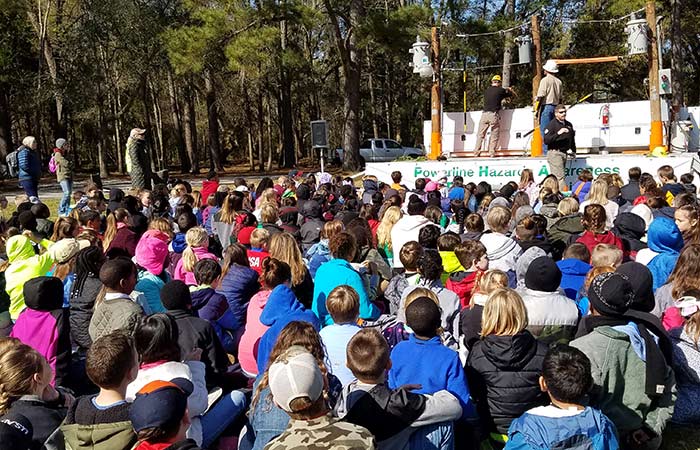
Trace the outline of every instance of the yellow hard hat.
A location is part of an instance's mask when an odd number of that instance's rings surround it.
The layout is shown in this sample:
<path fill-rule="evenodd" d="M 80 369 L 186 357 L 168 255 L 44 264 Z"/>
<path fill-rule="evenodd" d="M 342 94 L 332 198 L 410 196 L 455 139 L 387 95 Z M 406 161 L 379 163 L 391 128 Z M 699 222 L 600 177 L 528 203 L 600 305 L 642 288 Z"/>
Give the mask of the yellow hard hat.
<path fill-rule="evenodd" d="M 491 80 L 493 82 L 501 82 L 502 80 L 501 76 L 499 75 L 494 75 Z"/>

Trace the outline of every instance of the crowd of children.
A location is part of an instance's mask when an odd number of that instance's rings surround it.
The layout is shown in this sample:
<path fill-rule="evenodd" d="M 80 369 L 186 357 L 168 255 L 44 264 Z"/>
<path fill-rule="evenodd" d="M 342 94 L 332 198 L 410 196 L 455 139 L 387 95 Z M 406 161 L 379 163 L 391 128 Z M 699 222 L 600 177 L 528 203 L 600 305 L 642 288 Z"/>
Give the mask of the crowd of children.
<path fill-rule="evenodd" d="M 418 179 L 410 190 L 396 171 L 388 181 L 365 175 L 360 189 L 348 178 L 296 173 L 251 184 L 241 177 L 228 186 L 210 172 L 199 191 L 183 180 L 137 193 L 111 189 L 108 200 L 97 186 L 87 185 L 53 223 L 47 206 L 18 195 L 14 214 L 2 222 L 0 299 L 0 449 L 297 449 L 538 449 L 565 448 L 654 450 L 669 444 L 668 435 L 690 433 L 700 424 L 700 208 L 691 176 L 685 174 L 677 184 L 672 168 L 664 165 L 654 176 L 631 168 L 627 185 L 618 174 L 581 172 L 572 192 L 562 192 L 552 175 L 537 183 L 531 170 L 523 170 L 521 179 L 495 189 L 487 183 Z"/>

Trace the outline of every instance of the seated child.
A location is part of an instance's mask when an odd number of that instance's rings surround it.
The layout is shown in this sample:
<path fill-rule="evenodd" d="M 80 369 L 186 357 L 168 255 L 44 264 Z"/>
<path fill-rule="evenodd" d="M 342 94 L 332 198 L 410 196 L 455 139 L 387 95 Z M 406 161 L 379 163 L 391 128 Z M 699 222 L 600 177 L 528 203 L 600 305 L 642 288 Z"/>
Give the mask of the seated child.
<path fill-rule="evenodd" d="M 378 442 L 378 448 L 398 448 L 417 449 L 424 448 L 420 442 L 441 442 L 442 446 L 430 448 L 452 448 L 452 440 L 445 442 L 445 435 L 451 435 L 452 421 L 459 419 L 463 413 L 458 399 L 446 390 L 441 390 L 431 395 L 413 393 L 408 388 L 390 389 L 387 384 L 386 375 L 392 364 L 387 342 L 376 329 L 362 329 L 349 341 L 347 349 L 347 362 L 356 380 L 345 386 L 336 408 L 336 414 L 345 421 L 367 428 L 375 437 Z"/>
<path fill-rule="evenodd" d="M 193 439 L 187 439 L 187 432 L 191 424 L 191 419 L 188 414 L 188 398 L 195 388 L 191 382 L 183 378 L 177 378 L 169 381 L 152 381 L 141 388 L 136 395 L 129 412 L 130 419 L 138 438 L 138 443 L 133 450 L 152 450 L 156 449 L 173 450 L 201 450 Z"/>
<path fill-rule="evenodd" d="M 460 323 L 459 336 L 461 337 L 460 348 L 465 347 L 468 351 L 478 341 L 481 335 L 482 325 L 482 317 L 485 304 L 490 294 L 500 288 L 508 287 L 508 278 L 506 274 L 499 270 L 489 270 L 479 279 L 469 307 L 462 310 L 460 316 Z"/>
<path fill-rule="evenodd" d="M 361 329 L 357 324 L 359 317 L 359 296 L 353 288 L 347 285 L 341 285 L 331 291 L 326 300 L 326 307 L 334 323 L 323 328 L 319 334 L 326 349 L 326 354 L 329 365 L 328 370 L 339 379 L 343 386 L 353 381 L 355 377 L 347 366 L 346 359 L 346 350 L 350 339 Z"/>
<path fill-rule="evenodd" d="M 515 285 L 515 270 L 517 259 L 521 255 L 522 251 L 521 247 L 511 238 L 507 236 L 509 230 L 511 219 L 511 213 L 509 209 L 503 206 L 495 206 L 490 209 L 487 215 L 487 222 L 491 232 L 482 235 L 480 241 L 486 248 L 490 268 L 504 271 L 512 280 L 511 284 Z"/>
<path fill-rule="evenodd" d="M 269 256 L 268 249 L 270 237 L 270 234 L 268 230 L 261 228 L 257 228 L 250 234 L 250 247 L 247 251 L 247 255 L 250 263 L 250 268 L 256 271 L 260 275 L 262 275 L 263 265 L 263 261 Z"/>
<path fill-rule="evenodd" d="M 404 268 L 404 272 L 396 275 L 390 280 L 389 284 L 384 292 L 384 296 L 389 305 L 390 314 L 397 314 L 400 307 L 400 301 L 403 293 L 407 286 L 416 284 L 418 280 L 418 259 L 423 253 L 423 248 L 417 241 L 409 241 L 402 246 L 399 252 L 399 258 Z"/>
<path fill-rule="evenodd" d="M 590 204 L 585 206 L 583 215 L 581 222 L 584 227 L 584 233 L 575 241 L 585 244 L 591 254 L 595 246 L 601 243 L 614 245 L 622 251 L 625 251 L 622 242 L 614 233 L 606 230 L 606 212 L 603 206 L 596 204 Z"/>
<path fill-rule="evenodd" d="M 573 243 L 568 246 L 564 252 L 562 260 L 556 263 L 562 274 L 562 278 L 560 283 L 560 287 L 568 298 L 575 300 L 584 283 L 587 274 L 591 268 L 590 259 L 591 261 L 590 253 L 585 245 L 581 243 Z"/>
<path fill-rule="evenodd" d="M 450 274 L 446 284 L 447 289 L 451 290 L 457 294 L 462 308 L 469 307 L 472 295 L 474 292 L 479 279 L 488 269 L 489 264 L 486 249 L 482 243 L 478 241 L 465 241 L 455 247 L 454 252 L 461 265 L 465 270 L 455 272 Z"/>
<path fill-rule="evenodd" d="M 415 390 L 418 394 L 432 394 L 442 390 L 447 390 L 458 398 L 462 407 L 463 417 L 474 417 L 474 408 L 470 398 L 466 379 L 463 368 L 457 353 L 443 345 L 438 334 L 441 322 L 439 306 L 428 297 L 421 297 L 412 302 L 406 309 L 406 322 L 414 333 L 409 336 L 409 340 L 398 343 L 391 353 L 392 366 L 389 372 L 389 386 L 394 389 L 406 384 L 419 384 L 422 388 Z M 416 361 L 430 361 L 430 364 L 416 364 Z"/>
<path fill-rule="evenodd" d="M 36 230 L 38 234 L 44 238 L 48 238 L 52 236 L 54 231 L 54 222 L 49 219 L 51 215 L 49 208 L 46 204 L 42 203 L 37 203 L 32 206 L 31 211 L 36 218 L 37 225 Z"/>
<path fill-rule="evenodd" d="M 444 270 L 440 280 L 445 283 L 450 275 L 456 272 L 464 271 L 465 269 L 455 254 L 455 248 L 461 243 L 461 239 L 456 233 L 450 232 L 445 232 L 438 239 L 437 248 L 441 257 Z"/>
<path fill-rule="evenodd" d="M 228 353 L 235 354 L 235 346 L 232 337 L 227 331 L 237 327 L 233 313 L 229 310 L 225 295 L 215 292 L 219 285 L 222 272 L 221 267 L 217 261 L 210 259 L 204 259 L 197 262 L 194 269 L 194 273 L 198 286 L 189 286 L 192 300 L 192 311 L 200 318 L 209 321 L 212 325 L 224 348 Z"/>
<path fill-rule="evenodd" d="M 615 268 L 622 264 L 623 256 L 623 252 L 617 247 L 613 245 L 600 243 L 596 245 L 591 253 L 591 267 L 607 266 L 611 266 Z"/>
<path fill-rule="evenodd" d="M 485 224 L 482 216 L 476 213 L 477 212 L 473 212 L 465 218 L 464 225 L 464 233 L 460 236 L 462 241 L 473 240 L 479 240 L 484 232 L 485 228 Z"/>
<path fill-rule="evenodd" d="M 185 237 L 187 248 L 183 251 L 182 256 L 177 263 L 173 274 L 173 278 L 182 281 L 191 286 L 197 284 L 194 273 L 194 268 L 197 262 L 204 259 L 211 259 L 217 261 L 217 257 L 208 251 L 209 243 L 209 237 L 205 229 L 201 227 L 193 227 L 186 232 Z"/>
<path fill-rule="evenodd" d="M 590 360 L 579 349 L 559 344 L 549 350 L 544 359 L 542 375 L 539 379 L 541 389 L 548 394 L 552 404 L 533 408 L 511 423 L 508 433 L 508 439 L 505 450 L 542 450 L 556 448 L 572 448 L 574 441 L 577 448 L 588 448 L 614 450 L 619 448 L 614 425 L 603 413 L 596 409 L 583 405 L 583 401 L 593 385 Z"/>
<path fill-rule="evenodd" d="M 89 334 L 93 341 L 104 335 L 116 330 L 123 330 L 130 334 L 135 328 L 137 321 L 143 314 L 143 310 L 130 296 L 136 284 L 136 267 L 130 259 L 125 257 L 118 257 L 105 262 L 100 270 L 100 280 L 105 288 L 104 298 L 95 302 L 93 315 L 90 321 Z"/>
<path fill-rule="evenodd" d="M 118 450 L 130 450 L 137 441 L 129 417 L 129 405 L 125 399 L 128 384 L 135 380 L 138 372 L 138 355 L 134 347 L 132 339 L 121 331 L 115 331 L 104 336 L 95 341 L 87 352 L 86 365 L 86 372 L 91 381 L 100 388 L 99 394 L 80 397 L 69 407 L 66 418 L 61 428 L 68 448 L 76 450 L 107 448 Z"/>

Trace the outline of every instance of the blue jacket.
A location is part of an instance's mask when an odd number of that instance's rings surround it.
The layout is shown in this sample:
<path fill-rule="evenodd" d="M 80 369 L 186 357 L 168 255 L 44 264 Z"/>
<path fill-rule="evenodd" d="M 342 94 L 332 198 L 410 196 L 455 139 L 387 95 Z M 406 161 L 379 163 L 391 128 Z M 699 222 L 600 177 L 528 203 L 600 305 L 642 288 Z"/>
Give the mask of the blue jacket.
<path fill-rule="evenodd" d="M 341 259 L 332 259 L 324 264 L 317 270 L 315 279 L 312 309 L 321 322 L 322 326 L 329 325 L 333 323 L 332 319 L 326 308 L 326 298 L 331 291 L 338 286 L 343 285 L 347 285 L 355 289 L 359 296 L 360 313 L 359 316 L 363 319 L 374 320 L 378 318 L 380 314 L 379 309 L 370 300 L 360 274 L 355 270 L 348 261 Z"/>
<path fill-rule="evenodd" d="M 233 314 L 230 310 L 225 296 L 216 292 L 212 287 L 206 287 L 191 291 L 192 303 L 192 310 L 201 318 L 210 322 L 223 346 L 226 351 L 233 354 L 237 351 L 237 345 L 233 336 L 229 331 L 235 331 L 238 326 L 238 324 Z"/>
<path fill-rule="evenodd" d="M 144 294 L 146 303 L 141 305 L 146 315 L 149 315 L 157 313 L 164 313 L 167 311 L 162 304 L 160 297 L 160 292 L 167 281 L 170 281 L 170 276 L 166 273 L 166 280 L 152 274 L 146 270 L 140 270 L 137 279 L 138 280 L 134 290 Z"/>
<path fill-rule="evenodd" d="M 30 149 L 27 147 L 23 146 L 17 152 L 19 170 L 18 177 L 20 181 L 31 180 L 38 180 L 41 176 L 41 163 L 39 154 L 37 152 Z"/>
<path fill-rule="evenodd" d="M 658 217 L 652 221 L 647 232 L 647 243 L 650 250 L 659 253 L 646 265 L 653 275 L 653 289 L 654 291 L 666 283 L 675 266 L 681 250 L 684 244 L 681 232 L 680 231 L 673 220 L 665 217 Z"/>
<path fill-rule="evenodd" d="M 389 372 L 389 385 L 391 389 L 396 389 L 406 384 L 421 384 L 421 388 L 412 392 L 423 394 L 433 394 L 441 390 L 447 390 L 459 399 L 463 412 L 462 418 L 475 417 L 475 411 L 473 403 L 470 399 L 470 395 L 465 373 L 459 358 L 458 353 L 443 345 L 439 337 L 434 337 L 427 341 L 416 338 L 412 333 L 408 340 L 398 343 L 391 352 L 392 367 Z"/>
<path fill-rule="evenodd" d="M 282 329 L 292 321 L 302 321 L 311 323 L 317 331 L 320 329 L 318 320 L 312 311 L 308 310 L 299 302 L 291 289 L 285 285 L 279 285 L 273 289 L 268 298 L 265 306 L 260 316 L 260 323 L 270 327 L 262 336 L 259 343 L 257 361 L 258 373 L 263 373 L 267 367 L 269 356 L 276 341 Z"/>
<path fill-rule="evenodd" d="M 619 449 L 615 426 L 603 413 L 596 409 L 587 407 L 579 414 L 566 417 L 550 417 L 527 412 L 517 419 L 513 421 L 508 432 L 508 440 L 505 447 L 506 450 L 548 450 L 554 448 L 583 448 L 597 450 L 615 450 Z"/>
<path fill-rule="evenodd" d="M 575 258 L 568 258 L 560 261 L 556 263 L 562 274 L 560 286 L 564 291 L 567 297 L 575 301 L 579 291 L 583 285 L 587 274 L 591 270 L 591 265 Z"/>
<path fill-rule="evenodd" d="M 233 314 L 235 321 L 235 329 L 245 325 L 248 304 L 251 298 L 260 288 L 259 277 L 258 273 L 249 267 L 242 266 L 234 263 L 222 280 L 218 292 L 224 295 L 228 304 L 230 310 Z"/>
<path fill-rule="evenodd" d="M 187 247 L 187 245 L 185 237 L 185 233 L 176 233 L 171 243 L 173 251 L 176 253 L 182 254 Z"/>

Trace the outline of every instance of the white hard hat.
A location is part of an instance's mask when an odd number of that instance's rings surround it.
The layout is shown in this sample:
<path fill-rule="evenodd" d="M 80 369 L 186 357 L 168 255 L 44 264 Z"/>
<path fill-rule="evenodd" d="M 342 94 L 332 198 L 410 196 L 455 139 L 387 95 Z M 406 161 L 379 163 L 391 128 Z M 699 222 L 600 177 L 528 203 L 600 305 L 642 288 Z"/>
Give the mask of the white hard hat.
<path fill-rule="evenodd" d="M 543 66 L 543 70 L 544 70 L 551 73 L 558 73 L 559 69 L 557 64 L 553 59 L 552 61 L 551 59 L 546 61 L 545 65 Z"/>

